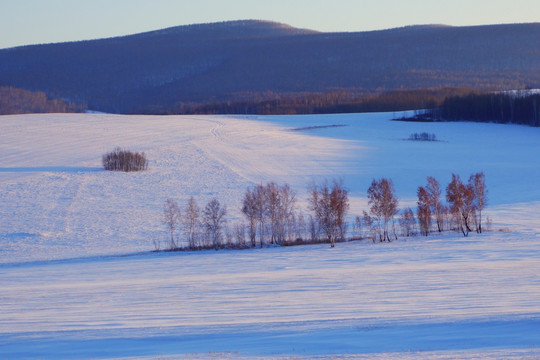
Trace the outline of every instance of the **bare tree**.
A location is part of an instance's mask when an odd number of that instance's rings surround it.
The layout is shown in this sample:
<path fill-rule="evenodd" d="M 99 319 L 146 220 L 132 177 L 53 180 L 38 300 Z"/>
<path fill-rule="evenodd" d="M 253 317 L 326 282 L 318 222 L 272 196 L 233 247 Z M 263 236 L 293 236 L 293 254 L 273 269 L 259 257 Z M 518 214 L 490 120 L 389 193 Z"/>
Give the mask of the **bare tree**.
<path fill-rule="evenodd" d="M 319 222 L 311 215 L 309 215 L 309 224 L 308 222 L 310 238 L 311 242 L 316 242 L 320 241 L 320 237 L 321 229 L 320 230 Z"/>
<path fill-rule="evenodd" d="M 248 235 L 252 246 L 255 248 L 256 244 L 257 222 L 259 213 L 258 208 L 257 195 L 254 189 L 250 189 L 248 188 L 244 196 L 243 203 L 241 211 L 246 217 L 248 221 L 249 226 L 248 231 Z"/>
<path fill-rule="evenodd" d="M 196 246 L 196 237 L 197 229 L 199 226 L 200 209 L 195 200 L 193 196 L 191 196 L 184 210 L 184 215 L 181 220 L 182 220 L 183 227 L 188 241 L 188 245 L 190 249 L 194 249 Z"/>
<path fill-rule="evenodd" d="M 243 201 L 242 212 L 246 217 L 249 222 L 249 235 L 252 245 L 255 246 L 257 229 L 258 228 L 261 248 L 264 245 L 267 232 L 269 229 L 270 243 L 275 244 L 281 244 L 286 240 L 291 224 L 294 219 L 295 193 L 288 184 L 281 185 L 271 182 L 264 186 L 261 184 L 252 189 L 247 189 Z"/>
<path fill-rule="evenodd" d="M 294 211 L 295 213 L 296 196 L 295 192 L 290 187 L 288 184 L 284 184 L 279 187 L 279 199 L 278 222 L 278 227 L 277 225 L 278 233 L 278 243 L 280 244 L 284 241 L 294 233 L 295 222 L 295 218 Z"/>
<path fill-rule="evenodd" d="M 421 233 L 426 236 L 428 236 L 431 228 L 431 210 L 432 206 L 430 194 L 428 192 L 424 187 L 419 187 L 417 191 L 418 200 L 417 203 L 418 207 L 417 212 L 420 228 Z"/>
<path fill-rule="evenodd" d="M 338 237 L 342 240 L 346 239 L 347 225 L 345 218 L 347 213 L 349 209 L 348 190 L 344 189 L 343 182 L 340 178 L 340 180 L 333 180 L 333 185 L 331 195 L 331 207 L 335 215 L 335 225 L 338 230 Z"/>
<path fill-rule="evenodd" d="M 309 190 L 310 197 L 309 199 L 310 209 L 313 213 L 313 217 L 333 248 L 337 239 L 344 239 L 346 230 L 345 225 L 345 216 L 349 207 L 348 196 L 348 192 L 343 186 L 343 182 L 334 179 L 332 189 L 330 189 L 327 180 L 322 185 L 312 184 Z"/>
<path fill-rule="evenodd" d="M 452 174 L 452 180 L 446 188 L 446 197 L 450 207 L 449 209 L 457 224 L 458 229 L 462 232 L 464 236 L 468 236 L 468 234 L 471 230 L 470 223 L 474 202 L 474 192 L 472 186 L 463 184 L 459 176 L 460 175 Z"/>
<path fill-rule="evenodd" d="M 440 211 L 441 215 L 442 223 L 443 224 L 441 228 L 444 229 L 444 228 L 449 229 L 450 229 L 451 217 L 450 210 L 449 212 L 449 207 L 443 204 L 442 203 Z"/>
<path fill-rule="evenodd" d="M 398 211 L 398 200 L 394 193 L 394 187 L 391 179 L 382 178 L 378 181 L 374 179 L 368 189 L 368 203 L 370 206 L 370 213 L 377 221 L 379 232 L 379 239 L 381 242 L 386 241 L 391 241 L 389 228 L 391 222 L 394 226 L 394 217 Z M 394 230 L 394 238 L 397 239 L 397 236 Z"/>
<path fill-rule="evenodd" d="M 362 221 L 360 216 L 356 216 L 353 224 L 353 228 L 352 230 L 355 235 L 355 238 L 360 239 L 362 239 Z"/>
<path fill-rule="evenodd" d="M 414 234 L 416 221 L 415 219 L 413 210 L 411 208 L 407 208 L 405 209 L 404 209 L 399 220 L 400 226 L 402 230 L 402 234 L 407 237 L 411 236 Z"/>
<path fill-rule="evenodd" d="M 375 244 L 376 239 L 377 231 L 373 218 L 364 210 L 363 212 L 362 221 L 364 229 L 364 233 L 365 232 L 363 237 L 371 239 Z"/>
<path fill-rule="evenodd" d="M 308 237 L 308 233 L 309 233 L 304 216 L 301 212 L 297 215 L 296 234 L 296 239 L 306 240 Z"/>
<path fill-rule="evenodd" d="M 219 201 L 215 197 L 207 204 L 203 212 L 203 223 L 207 232 L 207 234 L 213 245 L 216 250 L 219 248 L 219 243 L 222 237 L 222 232 L 223 226 L 225 222 L 226 208 L 225 206 L 222 207 Z"/>
<path fill-rule="evenodd" d="M 286 240 L 284 240 L 288 243 L 294 242 L 298 238 L 297 233 L 298 235 L 298 228 L 297 217 L 294 211 L 290 216 L 286 224 Z"/>
<path fill-rule="evenodd" d="M 310 197 L 308 198 L 309 204 L 309 208 L 313 215 L 310 214 L 310 226 L 311 240 L 314 241 L 319 239 L 320 227 L 321 222 L 322 224 L 323 213 L 323 209 L 321 205 L 320 205 L 322 200 L 319 199 L 320 195 L 320 192 L 317 184 L 313 182 L 309 187 L 308 192 Z"/>
<path fill-rule="evenodd" d="M 255 201 L 256 217 L 259 224 L 259 231 L 260 247 L 262 248 L 265 242 L 265 238 L 266 218 L 268 213 L 268 209 L 266 199 L 266 193 L 265 188 L 261 183 L 255 187 L 254 192 Z"/>
<path fill-rule="evenodd" d="M 475 213 L 478 212 L 478 216 L 475 219 L 476 226 L 476 230 L 478 233 L 482 233 L 482 212 L 485 208 L 487 204 L 488 200 L 487 195 L 488 192 L 485 183 L 485 176 L 483 172 L 479 172 L 470 176 L 469 181 L 469 186 L 474 194 L 473 206 L 475 210 Z"/>
<path fill-rule="evenodd" d="M 449 210 L 453 218 L 456 223 L 457 228 L 462 231 L 464 236 L 468 236 L 464 229 L 463 224 L 462 214 L 464 206 L 464 194 L 463 185 L 459 176 L 460 175 L 452 174 L 452 181 L 448 185 L 446 189 L 446 198 L 449 205 Z"/>
<path fill-rule="evenodd" d="M 327 183 L 320 187 L 319 200 L 319 223 L 321 228 L 326 236 L 327 240 L 331 243 L 331 247 L 335 247 L 335 240 L 337 236 L 337 230 L 334 226 L 335 222 L 334 215 L 332 211 L 331 202 L 331 196 L 329 188 Z"/>
<path fill-rule="evenodd" d="M 225 245 L 230 248 L 233 244 L 234 238 L 235 233 L 234 235 L 233 231 L 235 229 L 232 229 L 229 227 L 227 222 L 224 222 L 223 225 L 223 229 L 222 233 L 224 234 L 225 241 Z"/>
<path fill-rule="evenodd" d="M 444 228 L 443 215 L 443 205 L 440 199 L 442 191 L 439 182 L 433 177 L 429 176 L 427 179 L 427 184 L 425 188 L 429 197 L 429 201 L 431 208 L 431 212 L 435 217 L 436 222 L 438 231 L 442 232 Z"/>
<path fill-rule="evenodd" d="M 176 228 L 179 221 L 180 221 L 181 213 L 177 203 L 171 199 L 167 199 L 164 205 L 164 209 L 162 222 L 166 225 L 170 233 L 170 249 L 173 250 L 177 248 L 177 245 L 174 238 L 174 232 Z"/>
<path fill-rule="evenodd" d="M 270 243 L 273 244 L 280 243 L 280 220 L 280 211 L 281 203 L 280 192 L 279 188 L 275 182 L 269 182 L 264 189 L 265 196 L 265 200 L 268 218 L 270 225 Z"/>
<path fill-rule="evenodd" d="M 241 224 L 236 224 L 234 227 L 234 236 L 238 247 L 243 248 L 246 246 L 246 242 L 245 233 L 246 233 L 245 226 L 242 222 Z"/>
<path fill-rule="evenodd" d="M 475 221 L 476 217 L 475 212 L 476 212 L 475 205 L 475 194 L 473 188 L 469 183 L 464 186 L 464 211 L 463 215 L 464 223 L 466 227 L 468 232 L 472 232 L 472 228 L 471 224 Z"/>

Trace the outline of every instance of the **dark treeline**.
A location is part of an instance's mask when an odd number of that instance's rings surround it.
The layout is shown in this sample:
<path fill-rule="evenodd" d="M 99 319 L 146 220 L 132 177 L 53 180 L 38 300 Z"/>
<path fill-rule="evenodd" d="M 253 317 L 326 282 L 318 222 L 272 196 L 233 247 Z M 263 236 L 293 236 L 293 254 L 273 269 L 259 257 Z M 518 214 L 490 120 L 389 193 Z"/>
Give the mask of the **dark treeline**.
<path fill-rule="evenodd" d="M 436 121 L 471 121 L 520 124 L 534 126 L 540 126 L 540 94 L 532 94 L 525 91 L 519 92 L 513 93 L 473 93 L 466 95 L 449 97 L 437 108 L 429 111 L 425 114 Z"/>
<path fill-rule="evenodd" d="M 35 113 L 60 113 L 81 112 L 86 109 L 86 105 L 77 104 L 57 99 L 51 99 L 43 92 L 35 92 L 8 86 L 0 86 L 0 115 Z"/>
<path fill-rule="evenodd" d="M 386 92 L 363 93 L 356 91 L 338 91 L 322 93 L 310 93 L 290 95 L 268 92 L 261 94 L 247 94 L 243 96 L 245 100 L 219 102 L 206 104 L 181 104 L 171 111 L 164 109 L 152 109 L 151 113 L 172 114 L 243 114 L 276 115 L 307 114 L 381 112 L 433 108 L 441 105 L 447 98 L 471 93 L 475 91 L 468 88 L 446 87 L 440 88 L 409 90 L 397 90 Z"/>

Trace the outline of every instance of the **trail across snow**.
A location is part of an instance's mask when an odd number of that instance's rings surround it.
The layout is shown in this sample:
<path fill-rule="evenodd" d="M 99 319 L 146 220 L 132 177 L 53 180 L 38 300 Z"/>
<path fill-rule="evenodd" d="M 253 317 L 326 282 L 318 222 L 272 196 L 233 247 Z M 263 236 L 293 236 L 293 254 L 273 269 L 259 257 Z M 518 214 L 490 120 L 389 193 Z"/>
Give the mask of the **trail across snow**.
<path fill-rule="evenodd" d="M 0 358 L 84 359 L 89 358 L 325 358 L 430 358 L 531 359 L 540 357 L 540 196 L 540 129 L 508 125 L 461 123 L 406 123 L 389 121 L 393 114 L 366 114 L 265 117 L 64 115 L 0 116 Z M 299 207 L 305 207 L 305 187 L 310 181 L 342 177 L 351 195 L 351 215 L 367 209 L 365 192 L 373 178 L 388 177 L 393 179 L 402 206 L 414 206 L 417 187 L 431 174 L 445 186 L 454 171 L 466 181 L 470 173 L 484 170 L 491 200 L 486 212 L 493 220 L 493 231 L 464 238 L 456 234 L 433 235 L 427 238 L 403 239 L 386 245 L 361 242 L 339 244 L 334 250 L 325 245 L 250 250 L 190 253 L 152 253 L 152 239 L 164 239 L 167 233 L 160 221 L 163 203 L 169 196 L 183 205 L 193 195 L 202 206 L 214 196 L 228 206 L 231 223 L 240 220 L 240 201 L 246 187 L 266 181 L 287 182 L 298 192 Z M 113 173 L 100 170 L 101 155 L 117 146 L 147 153 L 151 169 L 140 173 Z M 441 142 L 413 142 L 405 140 L 414 132 L 434 133 Z"/>

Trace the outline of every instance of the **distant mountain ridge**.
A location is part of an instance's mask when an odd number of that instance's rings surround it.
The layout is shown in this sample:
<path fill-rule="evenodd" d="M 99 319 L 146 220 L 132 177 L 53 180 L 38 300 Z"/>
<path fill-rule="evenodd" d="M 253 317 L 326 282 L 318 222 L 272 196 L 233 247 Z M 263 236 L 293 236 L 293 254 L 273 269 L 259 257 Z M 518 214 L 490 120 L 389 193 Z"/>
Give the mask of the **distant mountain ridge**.
<path fill-rule="evenodd" d="M 64 43 L 27 46 L 0 50 L 0 86 L 11 86 L 45 93 L 49 96 L 87 104 L 91 109 L 124 113 L 161 111 L 176 108 L 183 103 L 204 103 L 245 99 L 267 93 L 294 94 L 345 90 L 359 93 L 408 88 L 413 89 L 446 86 L 467 87 L 481 89 L 514 89 L 526 87 L 540 87 L 540 23 L 458 27 L 438 25 L 413 26 L 379 31 L 344 33 L 324 33 L 291 27 L 280 23 L 252 20 L 182 26 L 113 38 Z"/>

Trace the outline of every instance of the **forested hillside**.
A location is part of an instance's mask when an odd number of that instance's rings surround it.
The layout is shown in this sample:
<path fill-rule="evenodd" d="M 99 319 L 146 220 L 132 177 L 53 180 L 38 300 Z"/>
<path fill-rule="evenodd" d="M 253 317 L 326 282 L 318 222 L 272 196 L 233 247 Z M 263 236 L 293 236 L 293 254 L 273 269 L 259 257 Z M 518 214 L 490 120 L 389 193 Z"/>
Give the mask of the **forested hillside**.
<path fill-rule="evenodd" d="M 540 87 L 540 23 L 462 27 L 434 26 L 417 26 L 378 31 L 350 33 L 320 33 L 264 21 L 237 21 L 221 23 L 184 26 L 129 36 L 98 40 L 29 46 L 0 50 L 0 85 L 44 92 L 50 97 L 88 104 L 89 109 L 122 113 L 168 113 L 205 104 L 258 99 L 292 98 L 309 94 L 346 93 L 352 99 L 369 94 L 378 94 L 398 89 L 415 89 L 449 87 L 463 87 L 485 90 L 496 90 Z"/>

